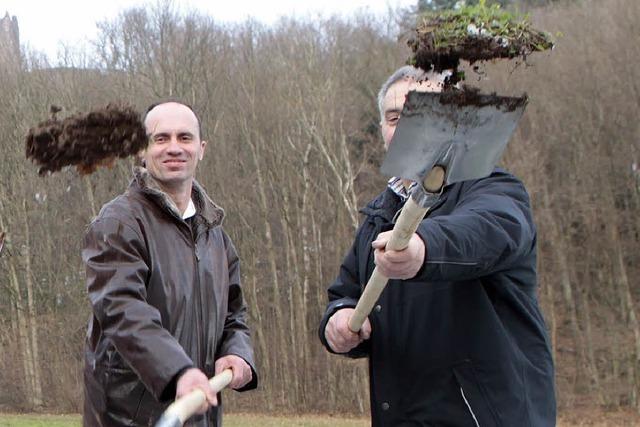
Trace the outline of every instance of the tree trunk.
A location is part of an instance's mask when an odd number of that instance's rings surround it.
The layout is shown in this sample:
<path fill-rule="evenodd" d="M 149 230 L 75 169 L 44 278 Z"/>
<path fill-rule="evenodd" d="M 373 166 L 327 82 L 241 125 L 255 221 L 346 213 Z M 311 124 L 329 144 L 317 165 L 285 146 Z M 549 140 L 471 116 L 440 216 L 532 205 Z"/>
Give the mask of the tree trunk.
<path fill-rule="evenodd" d="M 15 308 L 17 319 L 17 323 L 18 341 L 22 357 L 26 398 L 29 404 L 30 409 L 34 409 L 38 404 L 34 391 L 34 375 L 33 368 L 34 364 L 29 339 L 28 322 L 25 316 L 25 310 L 23 305 L 19 282 L 16 270 L 13 262 L 9 262 L 10 276 L 10 280 L 14 297 L 12 304 Z"/>
<path fill-rule="evenodd" d="M 634 379 L 632 393 L 632 402 L 637 411 L 640 412 L 640 401 L 639 397 L 640 389 L 640 323 L 637 316 L 633 299 L 630 285 L 624 260 L 624 253 L 622 249 L 617 231 L 617 228 L 611 227 L 615 244 L 614 259 L 616 278 L 619 284 L 621 295 L 625 303 L 626 312 L 628 324 L 632 331 L 634 339 L 633 344 L 634 349 L 633 366 L 632 370 Z"/>
<path fill-rule="evenodd" d="M 278 348 L 285 349 L 290 348 L 285 337 L 285 323 L 281 308 L 282 296 L 280 289 L 277 270 L 276 250 L 272 235 L 271 225 L 269 221 L 269 209 L 265 182 L 258 150 L 257 142 L 253 140 L 247 124 L 245 130 L 246 142 L 249 146 L 254 165 L 257 182 L 256 188 L 259 198 L 259 203 L 261 214 L 263 220 L 265 244 L 265 252 L 268 259 L 270 279 L 273 287 L 273 306 L 275 314 L 275 328 L 274 335 L 278 337 Z M 281 386 L 280 389 L 280 399 L 283 404 L 286 402 L 286 390 L 288 386 L 288 380 L 291 376 L 286 374 L 285 369 L 290 366 L 289 357 L 289 351 L 282 351 L 282 361 L 277 368 L 278 373 L 273 373 L 275 377 L 279 377 Z"/>
<path fill-rule="evenodd" d="M 257 285 L 258 275 L 254 273 L 250 277 L 252 278 L 250 288 L 251 299 L 253 299 L 252 304 L 248 304 L 253 308 L 252 313 L 256 316 L 257 322 L 253 329 L 256 334 L 256 339 L 261 356 L 261 364 L 265 371 L 265 375 L 270 375 L 271 371 L 270 354 L 267 349 L 264 331 L 267 325 L 263 319 L 259 305 L 259 301 L 257 293 Z M 261 387 L 262 387 L 268 397 L 270 391 L 271 383 L 266 380 Z M 273 399 L 266 398 L 267 408 L 269 411 L 273 411 L 274 407 Z"/>
<path fill-rule="evenodd" d="M 305 371 L 298 365 L 304 358 L 306 344 L 303 337 L 301 340 L 298 332 L 304 328 L 300 321 L 300 312 L 303 308 L 303 304 L 298 299 L 300 293 L 297 289 L 297 263 L 295 251 L 295 246 L 288 222 L 288 205 L 289 201 L 285 189 L 283 204 L 283 213 L 281 216 L 281 225 L 284 232 L 285 240 L 285 267 L 287 270 L 283 276 L 287 279 L 284 281 L 288 295 L 289 311 L 289 323 L 288 328 L 291 339 L 291 348 L 295 349 L 298 354 L 292 358 L 293 366 L 286 366 L 285 369 L 290 370 L 293 383 L 293 386 L 288 388 L 287 391 L 291 398 L 296 402 L 304 400 L 304 394 L 301 390 L 301 384 L 300 379 L 304 377 Z M 294 270 L 292 275 L 290 270 Z"/>
<path fill-rule="evenodd" d="M 93 189 L 91 181 L 89 177 L 85 177 L 84 179 L 87 195 L 89 202 L 89 206 L 91 209 L 92 219 L 96 217 L 98 213 L 95 200 Z"/>
<path fill-rule="evenodd" d="M 27 308 L 28 328 L 30 332 L 29 341 L 32 356 L 31 360 L 33 376 L 32 377 L 33 402 L 36 407 L 42 406 L 43 400 L 40 370 L 39 359 L 39 351 L 37 331 L 38 327 L 34 301 L 34 297 L 33 274 L 31 266 L 30 239 L 30 230 L 28 220 L 28 214 L 26 200 L 23 199 L 22 203 L 25 235 L 25 243 L 23 256 L 25 271 L 24 275 L 25 279 L 27 294 Z"/>
<path fill-rule="evenodd" d="M 552 212 L 548 186 L 545 185 L 543 189 L 543 197 L 546 211 L 548 212 L 546 223 L 549 227 L 551 236 L 549 240 L 554 259 L 557 261 L 559 277 L 564 302 L 569 314 L 570 323 L 576 351 L 576 369 L 573 380 L 573 384 L 575 389 L 584 361 L 584 346 L 582 334 L 579 325 L 575 299 L 573 293 L 571 281 L 571 271 L 567 257 L 567 251 L 568 247 L 558 225 L 555 217 Z"/>
<path fill-rule="evenodd" d="M 582 299 L 584 315 L 585 332 L 584 332 L 588 370 L 591 378 L 590 387 L 596 393 L 599 403 L 603 406 L 606 402 L 605 395 L 600 383 L 599 373 L 597 369 L 595 356 L 594 345 L 592 338 L 593 335 L 592 330 L 591 311 L 590 306 L 589 295 L 587 287 L 582 287 Z"/>

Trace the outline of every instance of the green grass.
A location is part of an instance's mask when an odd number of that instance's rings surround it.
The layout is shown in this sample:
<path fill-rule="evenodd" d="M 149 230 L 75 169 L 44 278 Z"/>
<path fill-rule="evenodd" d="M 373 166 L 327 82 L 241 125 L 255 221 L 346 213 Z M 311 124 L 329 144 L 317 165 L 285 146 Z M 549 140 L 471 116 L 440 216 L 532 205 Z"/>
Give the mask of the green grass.
<path fill-rule="evenodd" d="M 229 415 L 224 418 L 225 427 L 257 426 L 270 427 L 337 427 L 361 427 L 370 426 L 369 419 L 353 419 L 323 416 L 302 416 L 298 417 L 294 416 L 282 417 L 253 415 Z"/>
<path fill-rule="evenodd" d="M 553 44 L 549 35 L 532 28 L 528 16 L 509 12 L 500 8 L 499 4 L 494 4 L 487 6 L 485 0 L 480 0 L 478 4 L 445 11 L 425 13 L 422 17 L 422 23 L 418 25 L 418 32 L 431 32 L 434 37 L 434 48 L 438 50 L 456 47 L 465 42 L 469 37 L 469 26 L 474 26 L 480 32 L 486 36 L 500 39 L 509 44 L 510 53 L 515 56 L 521 53 L 520 49 L 524 49 L 529 52 L 546 50 L 552 48 Z"/>
<path fill-rule="evenodd" d="M 77 415 L 35 415 L 31 414 L 27 415 L 16 415 L 0 414 L 0 427 L 76 427 L 81 426 L 81 418 Z"/>
<path fill-rule="evenodd" d="M 369 419 L 365 418 L 360 419 L 310 415 L 302 416 L 278 416 L 256 415 L 243 415 L 233 414 L 224 416 L 224 427 L 235 427 L 257 426 L 266 427 L 365 427 L 370 425 Z M 24 415 L 0 414 L 0 427 L 81 427 L 81 415 L 40 415 L 30 414 Z M 577 412 L 572 417 L 560 417 L 558 421 L 558 427 L 579 427 L 588 425 L 594 427 L 611 427 L 623 425 L 637 425 L 630 420 L 638 420 L 637 414 L 629 412 L 618 412 L 610 414 L 604 414 L 597 410 L 592 414 L 587 413 L 581 415 Z"/>
<path fill-rule="evenodd" d="M 486 0 L 480 0 L 478 4 L 450 10 L 423 13 L 418 18 L 414 37 L 407 41 L 414 54 L 407 62 L 427 70 L 433 66 L 436 71 L 457 68 L 460 58 L 472 62 L 502 58 L 511 59 L 517 57 L 525 58 L 533 52 L 547 50 L 554 46 L 550 35 L 533 28 L 527 16 L 509 12 L 500 8 L 499 4 L 486 5 Z M 464 75 L 460 74 L 459 79 L 464 81 Z"/>
<path fill-rule="evenodd" d="M 224 427 L 231 427 L 252 426 L 273 427 L 363 427 L 371 425 L 367 419 L 354 419 L 323 416 L 292 416 L 284 417 L 253 415 L 242 415 L 232 414 L 224 416 Z M 81 417 L 78 415 L 16 415 L 0 414 L 0 427 L 77 427 L 81 426 Z"/>

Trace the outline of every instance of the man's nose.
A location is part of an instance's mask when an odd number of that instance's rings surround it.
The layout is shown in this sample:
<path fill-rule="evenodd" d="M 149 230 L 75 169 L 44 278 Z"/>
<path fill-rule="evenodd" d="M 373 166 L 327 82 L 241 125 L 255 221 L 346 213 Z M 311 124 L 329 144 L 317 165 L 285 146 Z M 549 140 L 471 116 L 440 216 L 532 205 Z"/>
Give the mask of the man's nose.
<path fill-rule="evenodd" d="M 179 142 L 177 136 L 171 136 L 169 140 L 169 145 L 168 143 L 167 151 L 170 153 L 180 153 L 182 150 Z"/>

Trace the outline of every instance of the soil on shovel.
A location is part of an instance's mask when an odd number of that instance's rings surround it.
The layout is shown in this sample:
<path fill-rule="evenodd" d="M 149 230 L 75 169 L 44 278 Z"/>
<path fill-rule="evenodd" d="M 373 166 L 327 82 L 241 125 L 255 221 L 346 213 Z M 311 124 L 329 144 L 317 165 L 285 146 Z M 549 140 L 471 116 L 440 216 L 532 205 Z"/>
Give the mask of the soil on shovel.
<path fill-rule="evenodd" d="M 128 105 L 109 104 L 105 107 L 93 110 L 87 113 L 78 113 L 61 120 L 56 119 L 55 115 L 61 109 L 51 106 L 52 118 L 40 123 L 35 127 L 30 129 L 26 137 L 26 156 L 39 165 L 38 173 L 42 175 L 57 171 L 67 166 L 75 166 L 81 175 L 93 173 L 100 166 L 112 166 L 116 158 L 124 158 L 137 153 L 146 147 L 148 141 L 145 129 L 138 112 Z"/>
<path fill-rule="evenodd" d="M 450 89 L 437 94 L 431 94 L 431 96 L 437 96 L 441 104 L 446 105 L 455 105 L 460 107 L 469 106 L 481 107 L 490 106 L 494 106 L 503 111 L 508 112 L 514 111 L 518 108 L 528 103 L 528 98 L 526 94 L 520 97 L 516 97 L 500 96 L 495 93 L 487 94 L 480 93 L 480 89 L 464 85 L 461 89 L 455 88 Z M 420 111 L 420 105 L 412 105 L 412 98 L 408 96 L 405 105 L 405 110 L 409 115 L 413 110 Z"/>
<path fill-rule="evenodd" d="M 534 29 L 526 17 L 517 16 L 501 9 L 498 4 L 488 6 L 481 0 L 479 4 L 472 6 L 466 6 L 456 10 L 449 10 L 437 13 L 425 13 L 418 18 L 414 36 L 407 42 L 414 53 L 409 61 L 412 65 L 437 72 L 452 70 L 453 74 L 445 83 L 445 90 L 464 79 L 464 75 L 458 69 L 461 60 L 465 60 L 472 64 L 479 61 L 520 58 L 526 61 L 527 56 L 534 52 L 553 49 L 553 42 L 547 33 Z"/>

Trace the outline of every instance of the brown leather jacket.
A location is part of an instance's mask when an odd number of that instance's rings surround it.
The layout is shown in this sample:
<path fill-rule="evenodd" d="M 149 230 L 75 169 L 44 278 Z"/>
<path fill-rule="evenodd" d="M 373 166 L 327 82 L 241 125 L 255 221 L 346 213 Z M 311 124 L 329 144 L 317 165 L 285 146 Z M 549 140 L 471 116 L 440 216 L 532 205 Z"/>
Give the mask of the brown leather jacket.
<path fill-rule="evenodd" d="M 246 323 L 246 308 L 240 284 L 239 260 L 233 245 L 221 225 L 225 213 L 210 200 L 200 185 L 194 181 L 192 196 L 197 212 L 190 227 L 167 195 L 163 193 L 146 169 L 136 168 L 129 190 L 105 205 L 86 233 L 82 254 L 86 267 L 88 293 L 93 313 L 89 323 L 85 352 L 85 397 L 84 426 L 114 426 L 153 425 L 175 396 L 176 375 L 194 365 L 210 377 L 214 375 L 214 361 L 223 355 L 234 354 L 243 358 L 252 367 L 253 379 L 243 390 L 253 389 L 258 385 L 249 330 Z M 204 416 L 195 417 L 192 425 L 203 426 L 221 425 L 221 408 L 214 408 Z"/>

